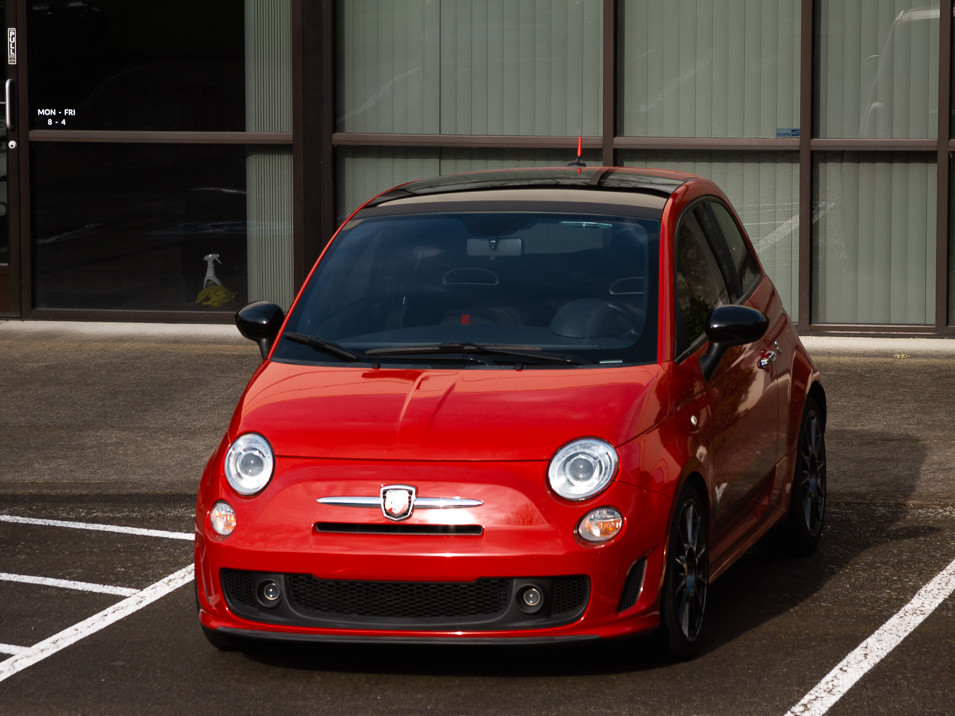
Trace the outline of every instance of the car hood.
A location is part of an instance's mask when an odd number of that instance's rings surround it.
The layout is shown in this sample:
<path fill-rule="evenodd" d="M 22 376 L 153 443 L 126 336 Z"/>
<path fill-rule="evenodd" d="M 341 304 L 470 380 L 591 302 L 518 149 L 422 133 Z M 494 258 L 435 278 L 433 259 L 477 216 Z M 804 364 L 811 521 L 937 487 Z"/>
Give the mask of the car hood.
<path fill-rule="evenodd" d="M 559 446 L 579 437 L 599 437 L 619 446 L 660 420 L 666 405 L 665 384 L 657 365 L 595 369 L 455 370 L 410 370 L 315 366 L 267 362 L 260 367 L 240 401 L 230 429 L 230 438 L 251 430 L 267 436 L 277 456 L 312 458 L 437 460 L 548 460 Z"/>

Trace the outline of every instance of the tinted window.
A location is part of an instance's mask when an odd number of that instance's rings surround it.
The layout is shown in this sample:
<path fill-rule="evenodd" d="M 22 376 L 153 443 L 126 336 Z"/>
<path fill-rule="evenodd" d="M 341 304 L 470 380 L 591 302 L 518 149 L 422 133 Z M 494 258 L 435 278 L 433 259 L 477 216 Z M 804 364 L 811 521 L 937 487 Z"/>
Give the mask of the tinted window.
<path fill-rule="evenodd" d="M 712 212 L 720 229 L 727 249 L 729 253 L 733 272 L 739 283 L 741 296 L 746 296 L 753 289 L 760 279 L 761 275 L 755 258 L 751 252 L 737 224 L 726 207 L 719 202 L 709 202 L 708 207 Z"/>
<path fill-rule="evenodd" d="M 709 316 L 714 308 L 730 302 L 729 293 L 720 268 L 703 231 L 692 210 L 687 210 L 679 225 L 676 238 L 675 311 L 676 342 L 675 354 L 678 358 L 704 334 Z"/>
<path fill-rule="evenodd" d="M 219 131 L 245 131 L 245 98 L 244 5 L 232 0 L 170 0 L 161 3 L 120 0 L 83 0 L 68 2 L 33 1 L 29 16 L 29 80 L 31 127 L 35 129 Z"/>
<path fill-rule="evenodd" d="M 46 308 L 198 310 L 234 310 L 247 301 L 246 162 L 248 150 L 245 146 L 54 143 L 35 143 L 32 148 L 32 188 L 34 199 L 32 224 L 36 306 Z M 220 257 L 212 268 L 224 291 L 215 290 L 206 303 L 200 299 L 208 267 L 204 258 L 214 253 Z"/>
<path fill-rule="evenodd" d="M 587 364 L 614 365 L 656 361 L 656 256 L 659 222 L 573 214 L 481 213 L 388 216 L 353 220 L 335 240 L 289 320 L 289 330 L 339 343 L 360 355 L 369 350 L 448 343 L 478 343 L 580 358 Z M 276 358 L 297 361 L 327 361 L 330 357 L 285 339 L 278 346 Z"/>

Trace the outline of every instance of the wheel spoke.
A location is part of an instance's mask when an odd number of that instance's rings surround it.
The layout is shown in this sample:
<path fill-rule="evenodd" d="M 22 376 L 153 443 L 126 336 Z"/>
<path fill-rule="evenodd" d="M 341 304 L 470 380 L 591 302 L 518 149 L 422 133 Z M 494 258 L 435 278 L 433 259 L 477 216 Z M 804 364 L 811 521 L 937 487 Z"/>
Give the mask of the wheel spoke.
<path fill-rule="evenodd" d="M 684 529 L 684 552 L 689 552 L 692 548 L 696 541 L 696 537 L 694 527 L 693 509 L 691 504 L 689 504 L 685 512 Z"/>
<path fill-rule="evenodd" d="M 690 602 L 685 593 L 680 598 L 679 609 L 681 630 L 684 635 L 689 638 L 690 636 Z"/>
<path fill-rule="evenodd" d="M 823 433 L 819 427 L 818 417 L 814 415 L 810 423 L 810 448 L 811 452 L 814 456 L 818 456 L 823 438 Z"/>

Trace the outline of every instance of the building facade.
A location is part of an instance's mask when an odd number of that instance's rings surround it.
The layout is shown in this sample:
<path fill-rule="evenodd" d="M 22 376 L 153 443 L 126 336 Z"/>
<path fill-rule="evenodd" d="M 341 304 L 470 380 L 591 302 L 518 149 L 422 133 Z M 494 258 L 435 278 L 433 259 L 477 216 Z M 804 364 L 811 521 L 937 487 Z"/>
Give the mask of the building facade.
<path fill-rule="evenodd" d="M 955 336 L 955 208 L 952 44 L 953 0 L 447 0 L 167 0 L 18 0 L 1 4 L 7 40 L 0 202 L 0 318 L 227 322 L 238 305 L 264 298 L 286 306 L 340 220 L 364 199 L 401 181 L 437 174 L 507 167 L 563 165 L 574 158 L 580 136 L 588 165 L 653 166 L 691 171 L 715 179 L 732 199 L 800 331 Z"/>

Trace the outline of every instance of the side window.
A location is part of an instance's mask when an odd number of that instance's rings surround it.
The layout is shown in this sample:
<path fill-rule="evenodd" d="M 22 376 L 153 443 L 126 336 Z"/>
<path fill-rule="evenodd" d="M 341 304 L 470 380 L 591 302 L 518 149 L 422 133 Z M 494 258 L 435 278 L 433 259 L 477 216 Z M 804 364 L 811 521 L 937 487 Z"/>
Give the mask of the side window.
<path fill-rule="evenodd" d="M 675 323 L 676 335 L 675 354 L 679 359 L 704 333 L 708 318 L 713 309 L 730 301 L 728 290 L 721 271 L 702 229 L 692 210 L 685 211 L 677 230 L 675 264 Z"/>
<path fill-rule="evenodd" d="M 741 295 L 741 289 L 736 271 L 729 252 L 723 239 L 721 231 L 713 215 L 708 208 L 713 202 L 705 201 L 695 204 L 691 211 L 699 224 L 708 245 L 715 259 L 727 288 L 730 303 L 738 301 Z"/>
<path fill-rule="evenodd" d="M 727 208 L 719 202 L 710 202 L 709 207 L 712 211 L 724 237 L 727 249 L 740 285 L 741 296 L 747 296 L 762 277 L 756 260 L 743 237 L 737 224 Z"/>

